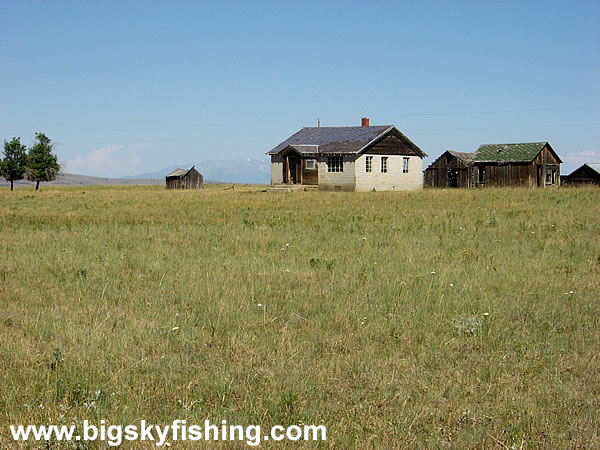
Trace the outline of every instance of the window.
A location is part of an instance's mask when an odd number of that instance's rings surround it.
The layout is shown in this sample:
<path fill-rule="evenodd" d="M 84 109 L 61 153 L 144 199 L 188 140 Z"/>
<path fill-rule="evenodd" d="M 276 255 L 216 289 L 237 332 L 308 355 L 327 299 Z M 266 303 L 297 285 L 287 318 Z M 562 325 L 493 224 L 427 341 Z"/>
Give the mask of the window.
<path fill-rule="evenodd" d="M 315 168 L 315 160 L 313 159 L 307 159 L 305 163 L 305 168 L 308 170 L 314 170 Z"/>
<path fill-rule="evenodd" d="M 552 170 L 552 184 L 556 184 L 557 180 L 556 179 L 557 172 L 556 170 Z"/>
<path fill-rule="evenodd" d="M 403 173 L 408 173 L 409 171 L 409 158 L 405 157 L 404 159 L 403 157 Z"/>
<path fill-rule="evenodd" d="M 366 156 L 366 164 L 365 169 L 368 173 L 372 172 L 372 161 L 373 157 L 371 156 Z"/>
<path fill-rule="evenodd" d="M 478 174 L 478 182 L 480 183 L 484 183 L 485 181 L 485 168 L 483 167 L 479 167 Z"/>
<path fill-rule="evenodd" d="M 381 160 L 381 173 L 387 173 L 388 169 L 388 157 L 382 157 Z"/>
<path fill-rule="evenodd" d="M 343 157 L 341 156 L 328 156 L 327 161 L 327 166 L 328 172 L 343 172 Z"/>

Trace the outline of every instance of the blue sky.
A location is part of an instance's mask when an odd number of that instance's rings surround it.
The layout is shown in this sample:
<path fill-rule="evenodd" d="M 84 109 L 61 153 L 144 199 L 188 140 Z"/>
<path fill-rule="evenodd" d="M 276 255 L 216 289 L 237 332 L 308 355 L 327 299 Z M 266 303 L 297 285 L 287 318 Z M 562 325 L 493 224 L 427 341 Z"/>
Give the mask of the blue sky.
<path fill-rule="evenodd" d="M 549 141 L 565 162 L 563 174 L 584 162 L 600 161 L 600 1 L 538 1 L 350 2 L 274 1 L 221 2 L 151 1 L 4 1 L 0 3 L 0 140 L 20 136 L 25 144 L 31 144 L 35 131 L 42 131 L 57 142 L 56 151 L 67 171 L 86 175 L 121 176 L 151 171 L 182 162 L 237 158 L 264 159 L 263 154 L 303 126 L 315 126 L 319 117 L 323 126 L 359 125 L 362 116 L 369 116 L 372 124 L 394 124 L 429 155 L 428 163 L 447 149 L 473 151 L 482 143 Z"/>

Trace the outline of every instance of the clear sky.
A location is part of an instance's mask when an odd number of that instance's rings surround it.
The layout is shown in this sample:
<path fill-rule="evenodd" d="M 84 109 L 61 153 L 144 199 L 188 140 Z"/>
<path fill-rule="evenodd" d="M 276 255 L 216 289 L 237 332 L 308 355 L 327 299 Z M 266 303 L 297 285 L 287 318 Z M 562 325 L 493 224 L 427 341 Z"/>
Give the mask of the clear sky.
<path fill-rule="evenodd" d="M 394 124 L 430 156 L 426 164 L 446 150 L 473 151 L 482 143 L 549 141 L 565 162 L 563 174 L 586 162 L 600 161 L 600 1 L 462 1 L 418 2 L 206 1 L 0 1 L 0 140 L 20 136 L 25 144 L 32 144 L 35 131 L 41 131 L 57 142 L 56 152 L 68 172 L 90 175 L 121 176 L 156 170 L 173 164 L 211 159 L 258 158 L 303 126 L 315 126 L 319 117 L 323 126 L 360 125 L 360 117 L 369 116 L 372 124 Z"/>

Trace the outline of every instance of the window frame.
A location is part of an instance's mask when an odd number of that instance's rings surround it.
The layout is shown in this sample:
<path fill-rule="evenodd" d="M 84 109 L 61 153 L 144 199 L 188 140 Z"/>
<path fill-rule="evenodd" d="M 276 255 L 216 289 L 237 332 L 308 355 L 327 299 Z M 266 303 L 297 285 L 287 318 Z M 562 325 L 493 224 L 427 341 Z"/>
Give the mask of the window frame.
<path fill-rule="evenodd" d="M 373 163 L 372 165 L 373 157 L 374 156 L 366 156 L 365 163 L 365 172 L 368 173 L 372 173 Z"/>
<path fill-rule="evenodd" d="M 305 162 L 305 170 L 315 170 L 316 168 L 316 163 L 315 159 L 306 159 Z M 312 164 L 312 167 L 309 167 L 309 163 Z"/>
<path fill-rule="evenodd" d="M 343 169 L 344 163 L 343 155 L 328 155 L 327 158 L 327 172 L 332 173 L 343 173 Z"/>
<path fill-rule="evenodd" d="M 480 166 L 479 168 L 478 166 L 478 183 L 480 184 L 484 184 L 485 182 L 485 168 L 484 166 Z"/>
<path fill-rule="evenodd" d="M 388 168 L 389 170 L 388 163 L 388 157 L 386 156 L 382 156 L 381 159 L 381 164 L 380 169 L 381 173 L 388 173 Z"/>
<path fill-rule="evenodd" d="M 403 157 L 403 164 L 402 173 L 409 173 L 409 164 L 410 158 L 406 157 Z"/>

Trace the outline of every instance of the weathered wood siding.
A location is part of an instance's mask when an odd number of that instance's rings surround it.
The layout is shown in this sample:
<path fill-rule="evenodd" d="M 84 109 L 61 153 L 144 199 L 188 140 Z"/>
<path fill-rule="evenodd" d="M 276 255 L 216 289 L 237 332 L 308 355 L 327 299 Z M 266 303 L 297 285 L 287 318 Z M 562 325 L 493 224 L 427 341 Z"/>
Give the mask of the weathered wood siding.
<path fill-rule="evenodd" d="M 473 170 L 473 178 L 477 187 L 558 187 L 560 184 L 560 162 L 546 146 L 540 152 L 533 161 L 524 163 L 510 162 L 475 162 Z M 485 169 L 484 179 L 483 183 L 480 182 L 479 171 Z"/>
<path fill-rule="evenodd" d="M 203 177 L 196 169 L 191 169 L 186 175 L 182 176 L 166 177 L 166 189 L 199 189 L 203 187 Z"/>
<path fill-rule="evenodd" d="M 582 185 L 589 184 L 596 185 L 600 186 L 600 174 L 586 165 L 585 165 L 577 169 L 566 177 L 566 182 L 570 185 Z"/>
<path fill-rule="evenodd" d="M 558 187 L 560 184 L 560 162 L 549 149 L 546 145 L 533 161 L 535 166 L 536 178 L 535 176 L 536 184 L 540 187 Z M 553 170 L 556 171 L 555 183 L 547 183 L 547 177 Z M 541 183 L 538 179 L 537 172 L 541 171 L 542 176 Z"/>
<path fill-rule="evenodd" d="M 318 185 L 318 178 L 319 166 L 317 162 L 316 158 L 303 158 L 301 168 L 302 166 L 302 184 L 311 185 Z M 315 160 L 314 169 L 307 169 L 306 159 Z"/>
<path fill-rule="evenodd" d="M 532 168 L 535 175 L 535 168 L 531 163 L 527 164 L 509 163 L 475 163 L 473 170 L 473 176 L 476 187 L 508 187 L 512 186 L 531 187 L 535 187 L 536 176 L 532 177 Z M 480 181 L 480 170 L 484 170 L 483 182 Z"/>
<path fill-rule="evenodd" d="M 293 156 L 295 156 L 298 164 L 297 184 L 316 185 L 318 184 L 319 163 L 316 157 L 302 157 L 294 153 Z M 291 176 L 284 177 L 284 172 L 290 169 L 287 164 L 287 158 L 289 154 L 283 156 L 279 155 L 271 155 L 271 185 L 284 184 L 288 178 L 288 183 L 291 183 Z M 315 161 L 315 169 L 306 169 L 306 160 L 311 159 Z"/>
<path fill-rule="evenodd" d="M 449 184 L 449 171 L 455 171 L 456 177 L 456 186 L 451 186 L 465 188 L 472 187 L 473 181 L 473 175 L 470 164 L 467 164 L 462 160 L 448 152 L 445 152 L 425 170 L 424 177 L 424 186 L 429 187 L 444 188 L 451 187 Z"/>
<path fill-rule="evenodd" d="M 369 148 L 366 153 L 373 155 L 391 155 L 414 156 L 419 156 L 404 140 L 393 134 L 389 134 Z"/>

